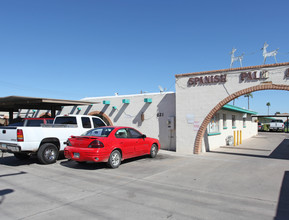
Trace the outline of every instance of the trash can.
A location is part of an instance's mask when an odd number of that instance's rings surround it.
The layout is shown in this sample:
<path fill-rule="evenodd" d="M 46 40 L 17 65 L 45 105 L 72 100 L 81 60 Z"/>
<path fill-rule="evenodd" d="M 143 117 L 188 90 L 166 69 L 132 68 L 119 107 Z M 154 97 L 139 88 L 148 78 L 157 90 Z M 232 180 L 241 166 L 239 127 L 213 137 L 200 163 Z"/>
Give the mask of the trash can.
<path fill-rule="evenodd" d="M 234 139 L 232 135 L 228 136 L 227 135 L 226 141 L 226 145 L 231 146 L 229 145 L 233 145 L 233 143 Z"/>

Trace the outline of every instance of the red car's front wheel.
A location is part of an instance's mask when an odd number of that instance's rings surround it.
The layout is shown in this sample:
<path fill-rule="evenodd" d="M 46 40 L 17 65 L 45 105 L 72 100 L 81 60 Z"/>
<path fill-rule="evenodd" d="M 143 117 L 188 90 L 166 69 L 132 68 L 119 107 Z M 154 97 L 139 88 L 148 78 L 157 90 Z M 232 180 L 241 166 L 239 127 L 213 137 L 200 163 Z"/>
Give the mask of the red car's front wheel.
<path fill-rule="evenodd" d="M 156 144 L 153 144 L 150 151 L 150 156 L 151 158 L 155 158 L 158 152 L 158 148 Z"/>

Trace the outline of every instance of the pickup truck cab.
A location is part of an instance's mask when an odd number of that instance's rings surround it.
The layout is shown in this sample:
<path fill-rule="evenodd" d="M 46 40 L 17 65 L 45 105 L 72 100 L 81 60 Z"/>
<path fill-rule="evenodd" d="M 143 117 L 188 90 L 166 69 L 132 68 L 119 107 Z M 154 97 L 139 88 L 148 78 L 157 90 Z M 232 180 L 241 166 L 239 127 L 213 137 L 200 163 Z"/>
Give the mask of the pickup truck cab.
<path fill-rule="evenodd" d="M 21 159 L 28 159 L 32 154 L 36 154 L 40 162 L 44 164 L 48 164 L 55 163 L 59 155 L 59 152 L 64 150 L 65 145 L 64 142 L 72 135 L 76 136 L 80 135 L 88 130 L 101 126 L 105 126 L 106 124 L 102 119 L 96 116 L 80 115 L 63 115 L 61 116 L 56 116 L 52 124 L 43 124 L 39 127 L 19 126 L 21 127 L 10 126 L 6 126 L 0 127 L 0 151 L 4 152 L 13 153 L 16 158 Z"/>
<path fill-rule="evenodd" d="M 272 131 L 277 131 L 281 130 L 279 131 L 284 131 L 284 124 L 283 120 L 279 119 L 275 119 L 270 122 L 269 130 Z"/>

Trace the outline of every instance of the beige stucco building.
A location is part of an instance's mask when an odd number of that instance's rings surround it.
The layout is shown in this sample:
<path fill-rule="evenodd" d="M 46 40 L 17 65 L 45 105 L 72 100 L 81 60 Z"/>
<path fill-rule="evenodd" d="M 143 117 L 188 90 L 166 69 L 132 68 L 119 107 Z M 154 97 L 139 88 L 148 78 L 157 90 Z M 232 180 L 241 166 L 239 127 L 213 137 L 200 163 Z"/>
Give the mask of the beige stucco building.
<path fill-rule="evenodd" d="M 81 99 L 85 101 L 98 102 L 94 104 L 69 107 L 67 106 L 58 111 L 57 114 L 72 114 L 97 115 L 101 117 L 110 125 L 121 125 L 134 127 L 149 136 L 154 137 L 159 139 L 163 149 L 171 150 L 186 154 L 198 153 L 208 151 L 227 144 L 228 137 L 233 136 L 237 140 L 249 138 L 257 134 L 257 122 L 251 118 L 256 112 L 228 105 L 229 102 L 238 97 L 255 91 L 264 90 L 289 90 L 289 63 L 276 64 L 210 71 L 194 73 L 180 74 L 176 76 L 175 92 L 150 93 L 131 95 L 100 97 L 92 97 Z M 39 117 L 44 114 L 43 111 L 33 111 L 33 117 Z M 22 111 L 14 115 L 18 116 L 26 113 Z"/>

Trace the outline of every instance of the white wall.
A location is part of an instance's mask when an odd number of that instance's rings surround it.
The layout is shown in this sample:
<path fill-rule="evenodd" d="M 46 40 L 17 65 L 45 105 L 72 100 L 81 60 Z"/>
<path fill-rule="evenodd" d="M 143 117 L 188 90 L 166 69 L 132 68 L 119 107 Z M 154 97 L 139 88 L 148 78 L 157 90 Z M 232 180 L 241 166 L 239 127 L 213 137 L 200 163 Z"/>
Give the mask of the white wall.
<path fill-rule="evenodd" d="M 115 126 L 128 126 L 133 127 L 150 137 L 160 139 L 161 149 L 176 150 L 176 140 L 175 129 L 171 130 L 167 126 L 168 117 L 175 117 L 176 114 L 175 109 L 175 93 L 171 92 L 165 92 L 163 93 L 149 93 L 133 95 L 118 96 L 100 97 L 85 98 L 81 100 L 84 101 L 100 102 L 99 104 L 95 104 L 91 106 L 65 107 L 57 114 L 75 114 L 86 115 L 94 111 L 101 111 L 107 115 Z M 152 98 L 152 103 L 145 103 L 144 98 Z M 122 99 L 129 99 L 131 103 L 127 104 L 122 103 Z M 102 104 L 104 100 L 111 101 L 109 105 Z M 141 120 L 142 112 L 144 115 L 144 121 Z M 117 110 L 113 109 L 113 105 L 117 107 Z"/>
<path fill-rule="evenodd" d="M 244 140 L 252 137 L 258 134 L 258 127 L 256 122 L 252 121 L 252 116 L 248 114 L 247 113 L 246 122 L 246 126 L 243 125 L 243 113 L 225 110 L 220 110 L 219 112 L 218 110 L 219 118 L 219 130 L 220 134 L 214 135 L 209 135 L 205 134 L 204 138 L 203 147 L 203 151 L 208 151 L 213 150 L 221 146 L 226 146 L 226 138 L 231 135 L 234 137 L 234 132 L 235 130 L 236 139 L 237 141 L 237 131 L 242 132 L 242 140 Z M 236 121 L 235 125 L 237 125 L 233 129 L 232 122 L 232 115 L 235 115 Z M 224 125 L 223 114 L 227 115 L 226 116 L 226 127 L 222 126 Z"/>

